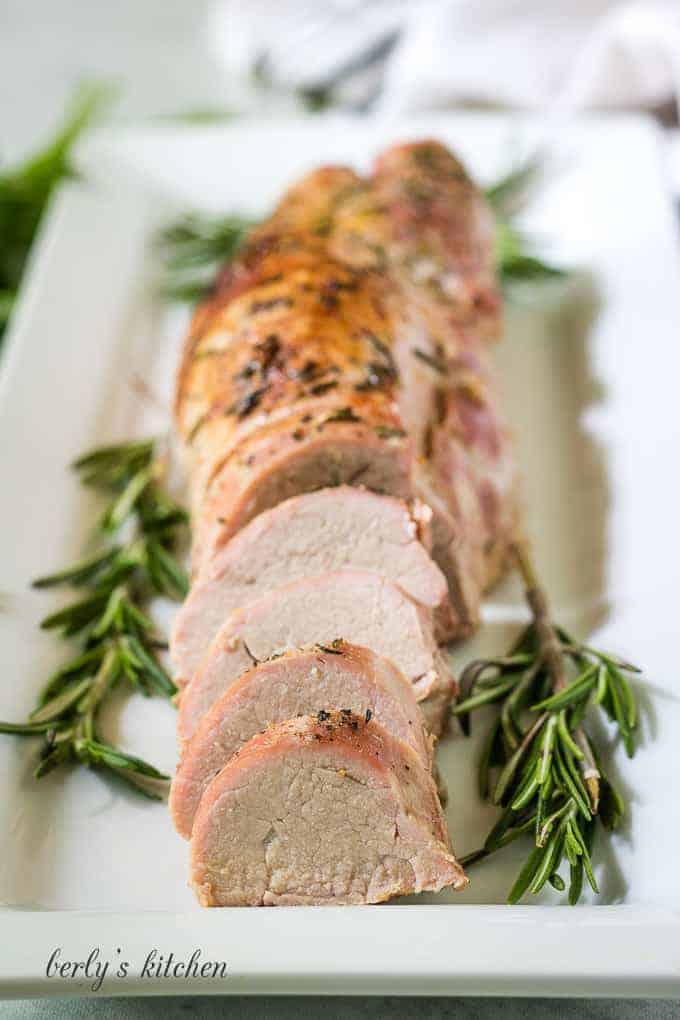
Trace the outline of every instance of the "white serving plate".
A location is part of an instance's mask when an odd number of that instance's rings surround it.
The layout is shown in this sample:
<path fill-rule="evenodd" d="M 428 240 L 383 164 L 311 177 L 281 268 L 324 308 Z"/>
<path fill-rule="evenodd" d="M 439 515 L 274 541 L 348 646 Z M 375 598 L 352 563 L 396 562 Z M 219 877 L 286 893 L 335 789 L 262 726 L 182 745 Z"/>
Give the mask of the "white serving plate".
<path fill-rule="evenodd" d="M 677 550 L 680 345 L 680 276 L 674 219 L 662 174 L 659 135 L 644 119 L 595 119 L 571 125 L 560 134 L 547 182 L 527 214 L 527 224 L 551 240 L 551 257 L 578 268 L 571 285 L 512 308 L 500 358 L 507 405 L 517 435 L 530 533 L 559 618 L 584 636 L 644 664 L 642 750 L 632 763 L 615 747 L 608 759 L 632 809 L 620 834 L 598 842 L 595 856 L 603 894 L 571 910 L 554 893 L 517 908 L 502 903 L 525 852 L 516 846 L 474 869 L 469 891 L 381 907 L 201 911 L 186 886 L 187 847 L 174 833 L 166 810 L 121 792 L 83 770 L 31 779 L 35 743 L 0 736 L 0 995 L 87 993 L 91 982 L 46 978 L 47 959 L 58 945 L 66 959 L 81 960 L 96 946 L 102 958 L 130 960 L 128 979 L 107 978 L 104 993 L 261 992 L 667 995 L 680 992 L 680 887 L 675 851 L 680 835 L 680 802 L 674 785 L 680 764 L 676 594 L 680 581 Z M 61 189 L 42 232 L 0 367 L 0 558 L 2 577 L 0 718 L 24 718 L 47 672 L 63 659 L 64 649 L 36 626 L 59 597 L 29 591 L 29 580 L 76 557 L 94 511 L 65 467 L 79 452 L 101 442 L 169 428 L 168 399 L 185 315 L 162 308 L 154 296 L 153 233 L 180 207 L 264 213 L 290 179 L 318 163 L 339 160 L 363 167 L 388 142 L 433 135 L 456 147 L 483 181 L 504 168 L 513 144 L 529 149 L 542 128 L 530 120 L 458 114 L 401 122 L 316 118 L 304 122 L 240 123 L 213 129 L 162 129 L 98 138 L 83 155 L 89 183 Z M 456 849 L 463 854 L 477 846 L 495 813 L 477 800 L 474 770 L 477 743 L 452 736 L 441 745 L 440 761 L 452 793 L 448 812 Z M 174 710 L 162 701 L 133 698 L 114 707 L 105 723 L 121 744 L 171 771 L 175 763 Z M 459 665 L 481 649 L 501 649 L 524 615 L 519 589 L 507 583 L 488 601 L 482 634 L 454 655 Z M 204 958 L 228 962 L 228 979 L 142 979 L 139 968 L 153 947 L 182 959 L 199 947 Z M 147 380 L 154 397 L 141 397 L 137 379 Z"/>

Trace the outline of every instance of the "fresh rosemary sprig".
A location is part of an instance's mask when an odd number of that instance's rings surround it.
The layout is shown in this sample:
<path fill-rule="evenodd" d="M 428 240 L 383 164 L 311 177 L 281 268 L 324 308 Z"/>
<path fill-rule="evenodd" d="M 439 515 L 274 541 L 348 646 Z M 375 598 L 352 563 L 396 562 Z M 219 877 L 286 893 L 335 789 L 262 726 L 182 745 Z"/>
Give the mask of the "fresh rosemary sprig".
<path fill-rule="evenodd" d="M 628 756 L 634 755 L 637 711 L 628 676 L 640 672 L 634 665 L 578 642 L 551 620 L 545 595 L 539 584 L 525 546 L 518 542 L 513 548 L 515 563 L 522 577 L 533 619 L 506 656 L 472 662 L 461 675 L 461 695 L 454 711 L 469 734 L 470 713 L 484 705 L 496 704 L 500 710 L 488 733 L 479 767 L 480 794 L 504 809 L 481 849 L 467 856 L 463 863 L 471 865 L 526 834 L 532 834 L 534 846 L 509 895 L 509 903 L 517 903 L 527 892 L 538 893 L 547 882 L 561 892 L 567 887 L 559 871 L 566 858 L 570 873 L 568 900 L 573 905 L 580 899 L 585 875 L 594 892 L 599 892 L 590 857 L 598 820 L 607 829 L 616 829 L 625 810 L 620 796 L 605 773 L 583 721 L 590 706 L 598 705 L 617 726 Z"/>
<path fill-rule="evenodd" d="M 254 224 L 245 217 L 238 215 L 213 217 L 192 212 L 161 232 L 158 238 L 158 244 L 163 263 L 164 274 L 162 282 L 162 294 L 173 301 L 192 303 L 203 297 L 214 282 L 220 268 L 233 258 L 246 232 Z"/>
<path fill-rule="evenodd" d="M 103 741 L 97 730 L 97 713 L 114 688 L 123 682 L 147 695 L 157 694 L 170 699 L 177 690 L 157 655 L 164 648 L 144 607 L 153 594 L 182 599 L 189 585 L 184 571 L 173 554 L 181 530 L 187 522 L 187 514 L 161 487 L 165 466 L 152 441 L 146 440 L 97 449 L 80 458 L 74 465 L 82 483 L 107 494 L 109 501 L 97 527 L 102 545 L 95 553 L 62 571 L 35 580 L 34 588 L 47 588 L 67 584 L 82 591 L 80 598 L 45 618 L 40 626 L 80 640 L 78 653 L 48 678 L 35 708 L 25 723 L 0 723 L 0 732 L 22 735 L 43 734 L 44 741 L 35 775 L 38 779 L 62 764 L 75 761 L 119 777 L 147 796 L 158 799 L 159 785 L 169 778 L 144 761 Z"/>

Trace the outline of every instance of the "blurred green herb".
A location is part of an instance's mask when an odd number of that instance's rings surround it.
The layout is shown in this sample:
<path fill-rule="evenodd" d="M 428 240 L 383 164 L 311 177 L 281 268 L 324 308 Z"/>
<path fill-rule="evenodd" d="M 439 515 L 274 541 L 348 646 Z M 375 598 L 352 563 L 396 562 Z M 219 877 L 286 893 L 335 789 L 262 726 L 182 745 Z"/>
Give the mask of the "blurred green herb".
<path fill-rule="evenodd" d="M 516 164 L 508 171 L 484 189 L 484 195 L 498 217 L 509 219 L 522 207 L 539 179 L 542 172 L 542 161 L 536 157 Z"/>
<path fill-rule="evenodd" d="M 306 110 L 311 113 L 318 113 L 329 109 L 334 104 L 334 92 L 333 85 L 320 85 L 318 86 L 309 86 L 298 89 L 296 94 Z"/>
<path fill-rule="evenodd" d="M 254 224 L 245 217 L 236 215 L 216 216 L 189 214 L 161 232 L 158 238 L 158 246 L 163 265 L 162 293 L 171 300 L 192 303 L 202 298 L 214 283 L 220 268 L 233 258 L 246 232 Z"/>
<path fill-rule="evenodd" d="M 100 115 L 112 96 L 111 87 L 100 84 L 89 84 L 81 87 L 76 93 L 59 130 L 47 145 L 16 167 L 3 170 L 0 174 L 0 338 L 4 331 L 13 308 L 32 242 L 45 208 L 56 186 L 64 179 L 75 175 L 70 160 L 74 144 L 83 131 Z"/>
<path fill-rule="evenodd" d="M 499 218 L 496 227 L 496 255 L 498 271 L 502 285 L 506 290 L 514 284 L 522 283 L 534 284 L 565 277 L 565 271 L 541 259 L 531 252 L 531 242 L 508 222 Z"/>
<path fill-rule="evenodd" d="M 149 797 L 159 798 L 159 785 L 169 778 L 149 764 L 102 741 L 97 731 L 97 719 L 101 706 L 113 689 L 123 683 L 146 694 L 172 698 L 177 690 L 157 655 L 166 644 L 158 638 L 145 606 L 155 594 L 181 600 L 188 590 L 188 578 L 173 553 L 188 518 L 185 510 L 173 501 L 163 487 L 164 463 L 150 439 L 96 449 L 75 461 L 74 467 L 82 483 L 106 494 L 109 500 L 97 526 L 101 547 L 93 554 L 63 570 L 36 580 L 33 587 L 44 588 L 66 585 L 81 590 L 77 600 L 44 618 L 41 628 L 58 631 L 66 638 L 77 637 L 80 645 L 77 654 L 48 678 L 36 707 L 25 723 L 0 723 L 0 732 L 22 735 L 43 734 L 43 745 L 35 776 L 39 778 L 62 764 L 75 761 L 115 775 Z"/>
<path fill-rule="evenodd" d="M 503 288 L 510 291 L 515 284 L 526 284 L 533 285 L 561 278 L 566 275 L 564 270 L 545 261 L 536 254 L 531 240 L 514 226 L 514 219 L 529 195 L 541 173 L 541 160 L 532 159 L 518 165 L 484 190 L 484 194 L 496 217 L 496 258 L 499 275 Z"/>
<path fill-rule="evenodd" d="M 524 582 L 533 620 L 505 656 L 472 662 L 462 673 L 460 698 L 454 710 L 467 734 L 472 712 L 485 705 L 495 705 L 500 709 L 487 735 L 479 767 L 480 795 L 504 809 L 481 849 L 465 857 L 463 863 L 470 866 L 526 834 L 532 837 L 533 847 L 509 895 L 509 903 L 516 903 L 528 892 L 536 894 L 548 883 L 561 892 L 567 886 L 559 871 L 566 859 L 569 869 L 569 903 L 574 904 L 580 899 L 585 877 L 595 893 L 599 891 L 592 867 L 591 853 L 598 821 L 608 831 L 617 828 L 625 811 L 622 799 L 604 772 L 598 754 L 583 724 L 588 708 L 598 705 L 616 725 L 629 757 L 634 754 L 638 712 L 628 678 L 640 670 L 616 657 L 578 642 L 550 619 L 546 598 L 538 582 L 525 547 L 519 543 L 514 548 L 515 562 Z"/>
<path fill-rule="evenodd" d="M 205 107 L 195 107 L 172 113 L 161 114 L 155 119 L 165 122 L 193 125 L 211 125 L 229 122 L 239 115 L 234 110 L 219 106 L 209 106 Z"/>

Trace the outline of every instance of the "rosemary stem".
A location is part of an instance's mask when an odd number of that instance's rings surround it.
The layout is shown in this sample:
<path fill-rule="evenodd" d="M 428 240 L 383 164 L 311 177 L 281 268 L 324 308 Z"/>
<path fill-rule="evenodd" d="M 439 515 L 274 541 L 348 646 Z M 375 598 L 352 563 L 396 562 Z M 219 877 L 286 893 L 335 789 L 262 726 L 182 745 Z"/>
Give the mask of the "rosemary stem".
<path fill-rule="evenodd" d="M 532 612 L 543 663 L 551 679 L 554 692 L 556 693 L 564 688 L 566 680 L 560 639 L 551 621 L 547 597 L 539 582 L 537 574 L 530 556 L 526 542 L 517 540 L 512 547 L 512 553 L 525 586 L 525 596 Z"/>
<path fill-rule="evenodd" d="M 524 583 L 527 602 L 531 610 L 539 646 L 539 656 L 551 680 L 552 689 L 556 693 L 563 690 L 566 685 L 566 676 L 562 642 L 551 619 L 547 596 L 539 581 L 526 541 L 519 540 L 512 544 L 511 550 L 515 563 Z M 574 738 L 583 753 L 583 758 L 579 765 L 590 796 L 592 811 L 596 813 L 599 805 L 600 789 L 600 773 L 595 762 L 588 740 L 581 726 L 574 732 Z"/>

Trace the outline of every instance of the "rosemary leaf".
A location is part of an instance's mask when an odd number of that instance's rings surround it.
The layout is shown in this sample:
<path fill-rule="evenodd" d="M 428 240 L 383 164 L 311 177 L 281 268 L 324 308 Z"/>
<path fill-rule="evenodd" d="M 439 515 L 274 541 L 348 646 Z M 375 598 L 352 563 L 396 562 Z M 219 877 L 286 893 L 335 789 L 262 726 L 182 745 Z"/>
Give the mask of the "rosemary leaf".
<path fill-rule="evenodd" d="M 516 678 L 512 677 L 504 681 L 501 681 L 477 694 L 454 706 L 453 713 L 456 715 L 463 715 L 485 704 L 498 700 L 517 683 Z"/>
<path fill-rule="evenodd" d="M 110 768 L 136 773 L 137 775 L 152 779 L 165 781 L 170 780 L 168 776 L 140 758 L 122 752 L 113 747 L 94 740 L 81 740 L 76 742 L 76 749 L 77 753 L 83 754 L 92 765 L 103 765 Z"/>
<path fill-rule="evenodd" d="M 29 717 L 30 723 L 39 724 L 46 722 L 51 722 L 57 719 L 75 706 L 82 696 L 90 688 L 91 680 L 86 678 L 63 691 L 55 697 L 32 712 Z"/>
<path fill-rule="evenodd" d="M 172 698 L 177 692 L 177 687 L 155 657 L 150 654 L 139 639 L 134 636 L 129 636 L 127 640 L 130 649 L 139 664 L 143 674 L 159 694 L 163 695 L 168 698 Z"/>
<path fill-rule="evenodd" d="M 605 828 L 611 831 L 618 828 L 626 810 L 623 801 L 615 787 L 603 773 L 600 767 L 600 797 L 599 814 L 601 822 Z"/>
<path fill-rule="evenodd" d="M 104 767 L 107 775 L 115 777 L 119 781 L 137 794 L 149 800 L 157 802 L 161 802 L 165 799 L 162 793 L 154 789 L 151 781 L 133 772 L 107 765 Z"/>
<path fill-rule="evenodd" d="M 561 844 L 562 842 L 559 831 L 549 839 L 543 848 L 543 855 L 540 864 L 535 873 L 530 886 L 529 890 L 532 894 L 537 895 L 549 879 L 555 867 L 559 865 L 559 859 L 561 855 Z"/>
<path fill-rule="evenodd" d="M 538 767 L 534 765 L 533 769 L 527 771 L 524 781 L 512 802 L 511 802 L 512 811 L 519 811 L 529 803 L 535 795 L 539 788 L 541 782 Z M 498 796 L 497 790 L 494 799 L 496 803 L 499 803 Z"/>
<path fill-rule="evenodd" d="M 579 858 L 576 862 L 570 865 L 570 883 L 568 897 L 568 901 L 571 906 L 577 905 L 582 893 L 584 869 L 582 860 Z"/>
<path fill-rule="evenodd" d="M 32 722 L 24 723 L 20 723 L 0 722 L 0 733 L 22 735 L 34 735 L 47 732 L 52 726 L 52 722 L 48 720 L 41 723 Z"/>
<path fill-rule="evenodd" d="M 537 774 L 539 783 L 543 785 L 547 778 L 552 764 L 553 750 L 555 742 L 555 733 L 558 721 L 557 716 L 553 715 L 549 719 L 547 723 L 543 728 L 543 736 L 541 749 L 540 762 Z"/>
<path fill-rule="evenodd" d="M 508 903 L 512 905 L 518 903 L 530 886 L 536 875 L 546 852 L 544 848 L 535 847 L 531 852 L 508 896 Z"/>
<path fill-rule="evenodd" d="M 40 695 L 40 704 L 43 705 L 62 690 L 65 685 L 79 678 L 95 673 L 100 663 L 105 651 L 102 646 L 98 645 L 82 653 L 54 672 L 48 680 Z"/>
<path fill-rule="evenodd" d="M 54 745 L 50 751 L 43 757 L 34 771 L 34 778 L 40 779 L 59 766 L 72 760 L 73 758 L 73 750 L 70 742 L 65 742 Z"/>
<path fill-rule="evenodd" d="M 159 592 L 177 598 L 185 598 L 189 588 L 189 580 L 186 572 L 171 553 L 166 550 L 158 540 L 150 539 L 148 543 L 148 551 L 150 559 L 149 568 L 156 577 L 155 586 Z"/>
<path fill-rule="evenodd" d="M 489 795 L 490 783 L 490 770 L 492 765 L 496 763 L 496 746 L 501 727 L 499 720 L 490 729 L 480 761 L 478 770 L 479 784 L 479 793 L 482 799 L 486 799 Z"/>
<path fill-rule="evenodd" d="M 153 453 L 153 440 L 143 440 L 100 447 L 92 450 L 78 458 L 73 464 L 73 468 L 78 471 L 96 469 L 104 472 L 113 471 L 118 472 L 121 468 L 136 471 L 150 464 Z"/>
<path fill-rule="evenodd" d="M 565 891 L 566 885 L 559 873 L 555 872 L 548 879 L 551 886 L 560 892 Z"/>
<path fill-rule="evenodd" d="M 573 799 L 586 821 L 590 821 L 591 815 L 588 793 L 582 785 L 580 778 L 575 777 L 569 769 L 562 755 L 558 749 L 554 755 L 557 768 L 557 772 L 561 781 Z"/>
<path fill-rule="evenodd" d="M 584 754 L 582 750 L 572 737 L 567 721 L 567 716 L 564 709 L 557 714 L 559 734 L 561 740 L 566 748 L 570 751 L 573 756 L 579 760 L 583 760 Z"/>
<path fill-rule="evenodd" d="M 498 778 L 494 792 L 493 800 L 495 804 L 504 803 L 506 795 L 515 779 L 515 775 L 525 756 L 529 755 L 527 762 L 524 766 L 526 775 L 537 759 L 537 750 L 531 750 L 534 740 L 544 722 L 544 717 L 537 720 L 525 736 L 520 745 L 504 766 Z"/>
<path fill-rule="evenodd" d="M 152 479 L 152 469 L 150 466 L 142 469 L 130 479 L 121 493 L 107 510 L 102 518 L 100 526 L 104 532 L 114 532 L 118 530 L 132 512 L 137 502 Z"/>
<path fill-rule="evenodd" d="M 596 894 L 600 892 L 592 867 L 590 856 L 590 847 L 588 842 L 584 836 L 578 823 L 576 821 L 568 823 L 570 831 L 578 843 L 580 843 L 582 852 L 581 857 L 586 876 L 592 889 Z M 588 828 L 592 831 L 592 825 Z"/>
<path fill-rule="evenodd" d="M 533 711 L 561 709 L 579 700 L 587 695 L 596 682 L 596 667 L 591 665 L 583 674 L 562 690 L 532 706 Z"/>
<path fill-rule="evenodd" d="M 119 547 L 114 546 L 109 549 L 81 561 L 59 572 L 36 579 L 32 582 L 32 586 L 39 589 L 51 587 L 67 583 L 77 586 L 88 583 L 94 579 L 96 575 L 115 560 L 120 551 Z"/>
<path fill-rule="evenodd" d="M 42 629 L 63 629 L 69 636 L 77 633 L 95 620 L 107 604 L 107 597 L 102 594 L 96 594 L 72 604 L 50 615 L 43 620 L 40 625 Z"/>

